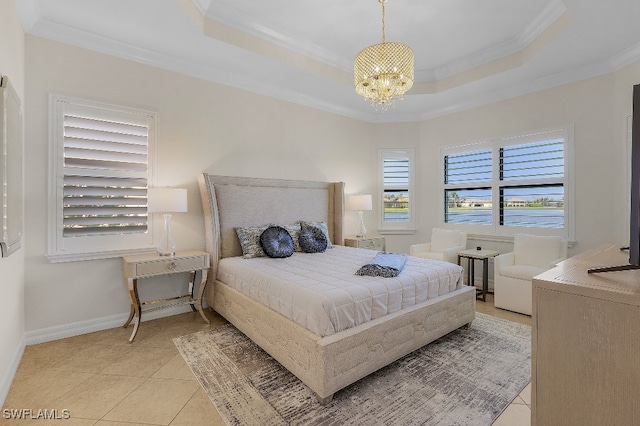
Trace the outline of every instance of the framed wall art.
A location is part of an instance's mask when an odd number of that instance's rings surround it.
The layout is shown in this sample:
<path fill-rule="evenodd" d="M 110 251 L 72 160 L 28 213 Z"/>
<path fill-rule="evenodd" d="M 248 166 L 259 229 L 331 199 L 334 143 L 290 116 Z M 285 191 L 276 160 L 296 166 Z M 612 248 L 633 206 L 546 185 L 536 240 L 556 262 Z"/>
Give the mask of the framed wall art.
<path fill-rule="evenodd" d="M 0 203 L 0 251 L 2 257 L 6 257 L 20 248 L 23 234 L 23 118 L 20 99 L 15 90 L 11 85 L 7 76 L 0 76 Z"/>

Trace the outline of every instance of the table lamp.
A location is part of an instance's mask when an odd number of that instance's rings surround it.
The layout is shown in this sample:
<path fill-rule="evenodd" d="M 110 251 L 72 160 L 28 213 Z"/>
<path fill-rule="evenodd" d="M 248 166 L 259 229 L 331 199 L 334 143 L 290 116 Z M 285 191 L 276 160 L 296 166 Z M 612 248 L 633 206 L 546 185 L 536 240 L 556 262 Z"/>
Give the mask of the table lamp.
<path fill-rule="evenodd" d="M 175 244 L 172 237 L 170 227 L 171 217 L 170 213 L 187 211 L 187 189 L 179 188 L 160 187 L 160 188 L 148 188 L 147 209 L 148 213 L 164 213 L 164 224 L 162 236 L 157 248 L 159 256 L 171 256 L 175 255 Z"/>
<path fill-rule="evenodd" d="M 354 210 L 358 211 L 360 220 L 360 234 L 355 237 L 362 238 L 366 238 L 366 228 L 364 222 L 363 215 L 363 211 L 368 211 L 372 210 L 372 195 L 365 195 L 359 194 L 357 195 L 350 195 L 348 201 L 349 199 L 349 206 L 350 210 Z"/>

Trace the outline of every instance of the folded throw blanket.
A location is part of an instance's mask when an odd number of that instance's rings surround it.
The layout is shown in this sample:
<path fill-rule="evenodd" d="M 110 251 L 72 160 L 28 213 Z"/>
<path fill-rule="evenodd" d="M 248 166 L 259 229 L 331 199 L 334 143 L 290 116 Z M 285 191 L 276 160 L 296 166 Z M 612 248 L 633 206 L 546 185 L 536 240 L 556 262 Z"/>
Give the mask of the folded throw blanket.
<path fill-rule="evenodd" d="M 404 267 L 406 260 L 406 254 L 386 253 L 380 252 L 369 263 L 361 267 L 355 274 L 362 276 L 378 276 L 387 278 L 398 276 Z"/>

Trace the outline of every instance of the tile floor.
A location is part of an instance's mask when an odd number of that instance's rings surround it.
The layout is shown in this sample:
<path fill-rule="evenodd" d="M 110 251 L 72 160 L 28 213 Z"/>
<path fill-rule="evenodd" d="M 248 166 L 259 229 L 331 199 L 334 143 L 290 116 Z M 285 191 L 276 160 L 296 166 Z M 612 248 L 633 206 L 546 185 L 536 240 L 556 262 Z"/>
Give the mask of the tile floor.
<path fill-rule="evenodd" d="M 208 328 L 197 313 L 188 313 L 142 323 L 134 344 L 127 343 L 132 328 L 117 328 L 31 346 L 26 348 L 0 416 L 0 425 L 37 425 L 62 424 L 70 426 L 95 426 L 170 425 L 175 426 L 198 425 L 225 425 L 182 359 L 171 339 Z M 530 384 L 495 422 L 494 426 L 530 425 Z M 57 417 L 64 417 L 67 409 L 72 416 L 69 420 L 17 419 L 4 419 L 5 409 L 32 409 L 31 416 L 36 417 L 38 409 L 56 410 Z M 477 301 L 477 311 L 530 325 L 531 318 L 493 308 L 493 300 L 490 295 L 487 302 Z M 207 313 L 214 327 L 226 321 L 213 313 Z"/>

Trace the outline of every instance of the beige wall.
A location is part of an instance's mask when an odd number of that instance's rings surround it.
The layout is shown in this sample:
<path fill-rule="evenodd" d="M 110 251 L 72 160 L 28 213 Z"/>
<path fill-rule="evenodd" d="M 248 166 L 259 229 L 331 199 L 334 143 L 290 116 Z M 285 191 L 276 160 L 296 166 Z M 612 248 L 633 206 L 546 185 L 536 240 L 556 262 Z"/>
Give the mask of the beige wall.
<path fill-rule="evenodd" d="M 475 141 L 487 138 L 525 133 L 530 131 L 570 125 L 574 127 L 574 168 L 576 211 L 575 245 L 569 253 L 576 253 L 605 243 L 628 244 L 628 199 L 629 195 L 627 171 L 628 166 L 626 118 L 631 112 L 631 96 L 633 84 L 640 83 L 640 63 L 618 72 L 602 77 L 587 80 L 422 122 L 420 126 L 419 140 L 415 142 L 417 170 L 416 198 L 418 234 L 393 238 L 389 248 L 393 250 L 406 250 L 409 244 L 429 240 L 431 228 L 441 223 L 438 202 L 441 195 L 441 147 Z M 506 252 L 512 247 L 508 244 L 485 241 L 469 241 L 470 248 L 478 245 Z M 391 136 L 387 135 L 386 140 L 378 140 L 379 147 L 386 147 Z"/>
<path fill-rule="evenodd" d="M 0 298 L 3 307 L 0 311 L 0 406 L 4 400 L 24 346 L 24 289 L 25 251 L 24 246 L 7 258 L 0 258 Z M 25 41 L 24 33 L 18 16 L 14 6 L 14 2 L 10 0 L 0 0 L 0 74 L 8 76 L 19 96 L 24 104 L 24 63 Z"/>
<path fill-rule="evenodd" d="M 368 166 L 375 162 L 371 147 L 370 127 L 364 123 L 162 70 L 34 37 L 28 35 L 26 64 L 27 96 L 27 171 L 27 225 L 30 229 L 27 245 L 28 266 L 26 276 L 26 328 L 31 331 L 126 314 L 129 308 L 118 259 L 50 264 L 45 256 L 47 244 L 46 211 L 47 188 L 48 98 L 50 93 L 148 109 L 158 112 L 156 185 L 188 187 L 188 213 L 173 215 L 172 229 L 178 248 L 204 249 L 204 227 L 196 177 L 202 171 L 218 174 L 314 180 L 346 181 L 348 192 L 359 192 L 369 184 Z M 140 285 L 141 297 L 146 298 L 185 291 L 178 277 L 171 279 L 144 280 Z M 355 227 L 355 213 L 348 217 Z"/>
<path fill-rule="evenodd" d="M 347 193 L 377 193 L 377 148 L 416 148 L 418 232 L 414 235 L 387 236 L 389 251 L 407 252 L 409 244 L 428 240 L 431 228 L 439 224 L 440 174 L 440 147 L 452 144 L 558 126 L 575 126 L 576 234 L 575 253 L 604 243 L 623 244 L 626 240 L 627 189 L 625 116 L 630 112 L 631 87 L 640 64 L 609 75 L 418 123 L 388 124 L 368 124 L 97 53 L 29 36 L 26 43 L 27 121 L 27 213 L 26 328 L 29 332 L 122 315 L 128 311 L 128 300 L 122 284 L 118 259 L 51 264 L 46 260 L 46 225 L 48 117 L 47 100 L 51 93 L 155 110 L 159 115 L 156 185 L 182 186 L 189 189 L 189 213 L 174 215 L 174 231 L 179 248 L 204 248 L 202 213 L 195 176 L 202 171 L 221 174 L 316 180 L 339 180 L 347 182 Z M 143 283 L 140 290 L 143 297 L 178 291 L 181 284 L 177 278 Z M 358 229 L 355 212 L 347 212 L 347 233 Z M 481 241 L 482 246 L 508 252 L 509 244 Z M 376 231 L 375 211 L 367 214 L 367 229 Z"/>

